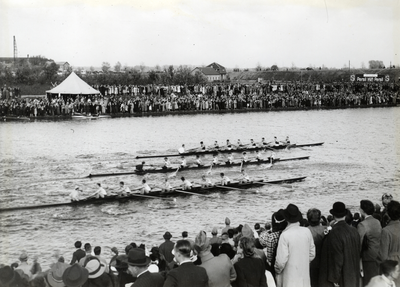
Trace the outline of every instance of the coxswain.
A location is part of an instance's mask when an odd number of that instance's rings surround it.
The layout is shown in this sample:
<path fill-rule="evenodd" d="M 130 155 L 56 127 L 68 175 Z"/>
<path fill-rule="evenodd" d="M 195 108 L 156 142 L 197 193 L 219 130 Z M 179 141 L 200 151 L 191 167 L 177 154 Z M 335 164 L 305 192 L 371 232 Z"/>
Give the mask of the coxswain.
<path fill-rule="evenodd" d="M 200 150 L 205 151 L 206 150 L 206 146 L 204 144 L 202 140 L 200 143 Z"/>
<path fill-rule="evenodd" d="M 241 173 L 241 177 L 240 182 L 243 183 L 250 182 L 250 178 L 248 174 L 245 171 L 245 169 L 242 169 Z"/>
<path fill-rule="evenodd" d="M 170 182 L 169 181 L 168 177 L 166 177 L 165 180 L 164 186 L 162 187 L 162 191 L 164 192 L 168 192 L 172 190 L 173 188 Z"/>
<path fill-rule="evenodd" d="M 207 179 L 206 175 L 202 175 L 201 183 L 201 187 L 203 188 L 205 187 L 209 187 L 213 186 L 213 185 L 212 181 L 208 178 Z"/>
<path fill-rule="evenodd" d="M 102 184 L 98 183 L 97 182 L 98 188 L 94 193 L 87 197 L 88 198 L 105 198 L 103 197 L 107 196 L 107 192 L 105 190 L 101 185 Z"/>
<path fill-rule="evenodd" d="M 139 171 L 140 172 L 144 170 L 143 168 L 145 164 L 145 161 L 142 161 L 142 163 L 138 165 L 136 165 L 136 171 Z"/>
<path fill-rule="evenodd" d="M 221 185 L 228 185 L 230 183 L 230 179 L 222 172 L 221 174 L 220 172 L 221 181 Z"/>
<path fill-rule="evenodd" d="M 78 186 L 76 186 L 74 190 L 71 192 L 69 196 L 70 196 L 70 200 L 73 201 L 79 201 L 80 199 L 80 193 L 82 193 L 82 191 L 80 187 Z"/>
<path fill-rule="evenodd" d="M 185 146 L 186 145 L 182 144 L 181 148 L 178 149 L 178 152 L 181 154 L 185 152 Z"/>
<path fill-rule="evenodd" d="M 242 153 L 243 157 L 242 155 L 242 161 L 245 163 L 249 161 L 248 156 L 246 152 L 244 152 Z"/>
<path fill-rule="evenodd" d="M 185 157 L 183 156 L 182 155 L 181 160 L 180 169 L 183 169 L 187 167 L 187 162 Z"/>
<path fill-rule="evenodd" d="M 182 187 L 183 190 L 188 190 L 192 189 L 192 183 L 188 180 L 184 178 L 186 177 L 181 177 L 182 182 L 183 182 L 181 187 Z"/>
<path fill-rule="evenodd" d="M 219 154 L 214 154 L 213 157 L 212 165 L 215 166 L 213 165 L 218 165 L 218 160 L 219 162 L 218 155 Z"/>
<path fill-rule="evenodd" d="M 166 170 L 164 169 L 171 169 L 172 167 L 170 162 L 168 158 L 166 156 L 164 159 L 164 164 L 162 168 L 162 169 Z"/>
<path fill-rule="evenodd" d="M 125 185 L 123 181 L 122 182 L 121 180 L 120 185 L 118 192 L 118 195 L 121 196 L 126 196 L 131 193 L 131 191 L 129 187 Z"/>
<path fill-rule="evenodd" d="M 227 150 L 231 150 L 232 149 L 232 145 L 229 140 L 230 139 L 227 139 L 226 144 L 226 148 Z"/>
<path fill-rule="evenodd" d="M 151 190 L 150 186 L 147 184 L 146 179 L 142 179 L 142 186 L 140 190 L 141 195 L 142 194 L 146 194 L 150 192 Z"/>
<path fill-rule="evenodd" d="M 202 162 L 202 161 L 199 155 L 196 155 L 195 165 L 196 163 L 198 167 L 199 165 L 199 167 L 204 165 Z"/>
<path fill-rule="evenodd" d="M 233 164 L 233 158 L 234 160 L 233 154 L 231 151 L 228 155 L 226 163 L 226 165 L 230 165 Z"/>

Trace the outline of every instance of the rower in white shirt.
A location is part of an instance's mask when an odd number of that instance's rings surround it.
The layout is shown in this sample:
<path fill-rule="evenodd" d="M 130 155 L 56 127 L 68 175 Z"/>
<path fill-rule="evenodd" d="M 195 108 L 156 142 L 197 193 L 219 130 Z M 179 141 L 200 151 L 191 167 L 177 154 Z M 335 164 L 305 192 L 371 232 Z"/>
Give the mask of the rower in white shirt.
<path fill-rule="evenodd" d="M 218 165 L 219 159 L 218 158 L 218 154 L 214 154 L 213 157 L 212 165 Z"/>
<path fill-rule="evenodd" d="M 227 139 L 226 144 L 226 150 L 231 150 L 232 149 L 232 145 L 229 140 L 230 139 Z"/>
<path fill-rule="evenodd" d="M 123 181 L 122 182 L 121 180 L 120 185 L 117 195 L 120 196 L 126 196 L 131 193 L 131 191 L 129 187 L 125 185 Z"/>
<path fill-rule="evenodd" d="M 196 163 L 197 165 L 198 166 L 203 166 L 204 165 L 199 155 L 196 155 L 195 165 Z"/>
<path fill-rule="evenodd" d="M 150 186 L 147 184 L 146 179 L 142 179 L 142 186 L 140 190 L 141 195 L 142 194 L 146 194 L 150 192 L 151 190 Z"/>
<path fill-rule="evenodd" d="M 178 151 L 180 154 L 185 152 L 185 146 L 183 143 L 182 145 L 178 150 Z"/>
<path fill-rule="evenodd" d="M 180 168 L 182 169 L 187 167 L 187 162 L 185 157 L 183 156 L 181 157 L 181 161 Z"/>
<path fill-rule="evenodd" d="M 165 169 L 170 169 L 172 167 L 170 162 L 168 158 L 166 156 L 164 159 L 164 164 L 162 168 Z"/>
<path fill-rule="evenodd" d="M 206 149 L 206 147 L 204 143 L 203 142 L 202 140 L 200 143 L 200 149 L 201 151 L 205 151 Z"/>
<path fill-rule="evenodd" d="M 226 163 L 226 165 L 230 165 L 233 164 L 234 156 L 233 158 L 233 154 L 231 151 L 228 155 Z"/>
<path fill-rule="evenodd" d="M 242 155 L 242 161 L 245 163 L 249 161 L 248 156 L 246 152 L 244 152 L 242 153 L 243 157 Z"/>
<path fill-rule="evenodd" d="M 201 186 L 202 188 L 206 187 L 210 187 L 214 185 L 213 184 L 212 182 L 208 177 L 207 179 L 206 175 L 202 175 Z"/>
<path fill-rule="evenodd" d="M 256 156 L 257 161 L 261 161 L 262 159 L 262 157 L 261 150 L 258 150 Z"/>
<path fill-rule="evenodd" d="M 170 182 L 169 181 L 168 177 L 165 178 L 164 186 L 162 187 L 162 191 L 164 192 L 168 192 L 172 190 L 173 188 Z"/>
<path fill-rule="evenodd" d="M 70 196 L 71 201 L 79 201 L 80 199 L 80 193 L 82 193 L 82 191 L 80 187 L 78 186 L 76 186 L 74 190 L 71 192 L 69 196 Z"/>
<path fill-rule="evenodd" d="M 98 187 L 98 189 L 92 194 L 87 197 L 88 198 L 105 198 L 103 197 L 107 196 L 107 192 L 105 190 L 101 185 L 100 183 L 97 183 Z"/>
<path fill-rule="evenodd" d="M 242 169 L 241 173 L 241 177 L 240 182 L 243 183 L 250 182 L 250 178 L 248 174 L 246 173 L 245 169 Z"/>
<path fill-rule="evenodd" d="M 184 178 L 186 177 L 181 177 L 182 182 L 182 186 L 181 186 L 183 190 L 190 190 L 192 187 L 192 183 L 188 180 Z"/>
<path fill-rule="evenodd" d="M 221 185 L 226 185 L 230 183 L 230 179 L 223 173 L 220 173 L 221 181 Z"/>
<path fill-rule="evenodd" d="M 239 148 L 243 146 L 243 145 L 240 140 L 239 138 L 237 142 L 237 147 Z"/>

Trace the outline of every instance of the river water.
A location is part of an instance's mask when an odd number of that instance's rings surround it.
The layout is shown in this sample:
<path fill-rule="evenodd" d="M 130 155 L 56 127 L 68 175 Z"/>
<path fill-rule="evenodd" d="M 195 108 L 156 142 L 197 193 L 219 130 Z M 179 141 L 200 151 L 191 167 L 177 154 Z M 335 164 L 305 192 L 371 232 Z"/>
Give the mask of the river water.
<path fill-rule="evenodd" d="M 225 217 L 230 217 L 233 226 L 246 223 L 253 227 L 256 222 L 263 223 L 269 221 L 272 213 L 290 203 L 297 204 L 304 215 L 310 207 L 317 207 L 327 216 L 334 201 L 343 201 L 353 212 L 357 212 L 360 199 L 367 199 L 379 204 L 381 195 L 385 192 L 391 193 L 396 199 L 400 199 L 400 107 L 385 108 L 238 113 L 232 114 L 172 115 L 160 117 L 144 117 L 70 121 L 7 122 L 0 124 L 0 207 L 41 204 L 68 201 L 68 195 L 76 185 L 81 186 L 86 194 L 96 190 L 96 183 L 100 182 L 109 190 L 116 188 L 121 180 L 131 187 L 139 186 L 142 177 L 134 175 L 91 179 L 82 177 L 90 173 L 131 171 L 138 161 L 134 156 L 146 154 L 174 153 L 184 142 L 187 148 L 199 146 L 200 140 L 211 146 L 216 139 L 222 144 L 228 139 L 235 143 L 239 137 L 244 144 L 252 138 L 257 142 L 263 137 L 270 142 L 275 135 L 282 140 L 288 135 L 293 143 L 304 143 L 325 142 L 322 146 L 299 148 L 277 151 L 276 156 L 282 158 L 302 156 L 310 156 L 309 160 L 280 162 L 271 167 L 263 166 L 248 167 L 247 171 L 252 177 L 274 179 L 296 176 L 307 176 L 305 181 L 292 184 L 292 188 L 279 186 L 264 186 L 255 190 L 213 193 L 208 196 L 192 196 L 178 197 L 176 206 L 165 200 L 147 200 L 76 207 L 64 207 L 6 212 L 0 214 L 0 263 L 9 264 L 16 261 L 22 250 L 26 250 L 30 258 L 36 255 L 45 270 L 53 260 L 53 252 L 59 252 L 67 261 L 71 259 L 75 241 L 89 242 L 94 246 L 102 246 L 104 256 L 109 256 L 109 248 L 115 246 L 121 250 L 130 242 L 143 243 L 150 247 L 163 242 L 162 236 L 167 229 L 173 236 L 172 240 L 178 240 L 182 231 L 187 230 L 191 238 L 200 230 L 211 231 L 213 226 L 223 228 Z M 181 171 L 173 182 L 179 184 L 179 177 L 184 176 L 198 183 L 201 172 Z M 165 175 L 153 174 L 147 177 L 150 186 L 160 185 Z M 239 177 L 239 167 L 223 170 L 231 178 Z M 162 158 L 145 161 L 150 164 L 162 164 Z M 217 180 L 220 170 L 215 169 L 210 176 Z M 211 157 L 205 157 L 204 162 L 211 161 Z M 174 163 L 178 158 L 171 158 Z"/>

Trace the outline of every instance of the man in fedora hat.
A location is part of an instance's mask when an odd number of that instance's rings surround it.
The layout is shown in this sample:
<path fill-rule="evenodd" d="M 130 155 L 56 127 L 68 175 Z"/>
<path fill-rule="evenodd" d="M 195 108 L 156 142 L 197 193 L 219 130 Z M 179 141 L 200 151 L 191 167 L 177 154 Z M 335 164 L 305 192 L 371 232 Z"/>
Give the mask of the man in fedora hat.
<path fill-rule="evenodd" d="M 330 211 L 334 218 L 332 228 L 326 236 L 323 242 L 321 251 L 319 285 L 321 287 L 334 287 L 358 287 L 360 282 L 360 254 L 361 248 L 360 237 L 356 229 L 345 222 L 345 218 L 348 212 L 344 203 L 342 202 L 335 202 L 332 209 Z"/>
<path fill-rule="evenodd" d="M 134 283 L 134 287 L 162 287 L 164 283 L 164 277 L 159 273 L 150 273 L 148 270 L 151 260 L 148 256 L 145 255 L 145 250 L 141 248 L 134 248 L 129 251 L 127 263 L 128 263 L 128 272 L 133 275 L 131 276 L 138 277 Z"/>
<path fill-rule="evenodd" d="M 163 236 L 163 237 L 165 241 L 159 247 L 160 254 L 163 255 L 167 263 L 168 263 L 172 262 L 174 257 L 172 253 L 172 251 L 174 247 L 174 242 L 170 240 L 172 237 L 171 233 L 167 231 Z"/>
<path fill-rule="evenodd" d="M 88 279 L 89 272 L 88 270 L 77 263 L 76 263 L 71 266 L 65 270 L 62 276 L 62 279 L 66 287 L 81 287 Z"/>
<path fill-rule="evenodd" d="M 58 263 L 53 264 L 46 276 L 45 279 L 47 283 L 50 287 L 65 287 L 62 277 L 65 271 L 71 265 L 64 263 L 60 262 L 56 262 Z"/>
<path fill-rule="evenodd" d="M 16 284 L 20 283 L 21 279 L 21 278 L 18 272 L 14 271 L 13 268 L 7 265 L 5 266 L 0 267 L 0 286 L 17 286 Z"/>
<path fill-rule="evenodd" d="M 290 203 L 284 211 L 284 216 L 288 224 L 286 228 L 283 231 L 279 239 L 277 250 L 276 260 L 274 265 L 278 284 L 278 286 L 289 287 L 310 287 L 309 263 L 315 258 L 315 247 L 312 235 L 309 229 L 300 226 L 300 222 L 302 219 L 302 215 L 297 206 Z"/>

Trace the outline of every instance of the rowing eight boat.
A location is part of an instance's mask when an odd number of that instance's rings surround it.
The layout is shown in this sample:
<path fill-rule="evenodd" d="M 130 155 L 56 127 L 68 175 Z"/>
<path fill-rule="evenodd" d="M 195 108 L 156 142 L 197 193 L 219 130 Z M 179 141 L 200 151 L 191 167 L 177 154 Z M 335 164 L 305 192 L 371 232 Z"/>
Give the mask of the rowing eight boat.
<path fill-rule="evenodd" d="M 124 202 L 130 200 L 159 199 L 173 199 L 170 197 L 181 196 L 188 194 L 195 195 L 205 195 L 209 193 L 224 190 L 231 188 L 232 190 L 253 188 L 252 187 L 262 186 L 266 184 L 276 184 L 296 182 L 304 180 L 307 177 L 303 176 L 304 177 L 296 177 L 284 179 L 272 180 L 266 180 L 262 179 L 243 183 L 235 181 L 223 186 L 217 185 L 209 187 L 202 187 L 199 185 L 194 185 L 190 191 L 184 193 L 178 188 L 164 193 L 161 189 L 154 189 L 149 193 L 145 195 L 138 193 L 132 193 L 125 196 L 117 196 L 115 195 L 97 199 L 95 198 L 89 198 L 85 200 L 70 202 L 53 203 L 47 204 L 27 206 L 8 207 L 0 208 L 0 212 L 13 211 L 18 210 L 37 209 L 64 206 L 76 206 L 92 204 L 102 204 L 116 201 L 120 201 Z"/>
<path fill-rule="evenodd" d="M 176 171 L 177 167 L 172 168 L 154 168 L 150 169 L 129 171 L 123 172 L 113 173 L 109 173 L 89 174 L 87 177 L 91 178 L 96 177 L 100 177 L 117 176 L 134 174 L 143 175 L 147 173 L 167 173 Z M 271 163 L 270 158 L 265 160 L 250 160 L 246 162 L 243 162 L 243 166 L 249 165 L 266 164 Z M 285 161 L 298 160 L 302 160 L 309 159 L 309 156 L 302 156 L 304 157 L 282 158 L 277 158 L 273 159 L 272 163 Z M 209 169 L 212 166 L 208 165 L 203 165 L 199 166 L 190 166 L 182 168 L 181 166 L 179 169 L 180 171 L 189 170 Z M 213 165 L 213 168 L 218 167 L 229 167 L 238 166 L 242 165 L 242 162 L 235 162 L 230 164 L 224 163 Z"/>
<path fill-rule="evenodd" d="M 219 149 L 205 150 L 201 151 L 201 150 L 187 152 L 175 154 L 153 155 L 136 156 L 136 159 L 152 158 L 167 157 L 189 156 L 192 155 L 201 155 L 218 153 L 241 152 L 245 151 L 248 152 L 262 150 L 274 150 L 290 148 L 306 147 L 313 146 L 318 146 L 323 145 L 324 142 L 317 142 L 319 143 L 301 144 L 278 145 L 266 146 L 246 147 L 242 147 L 234 149 Z"/>

